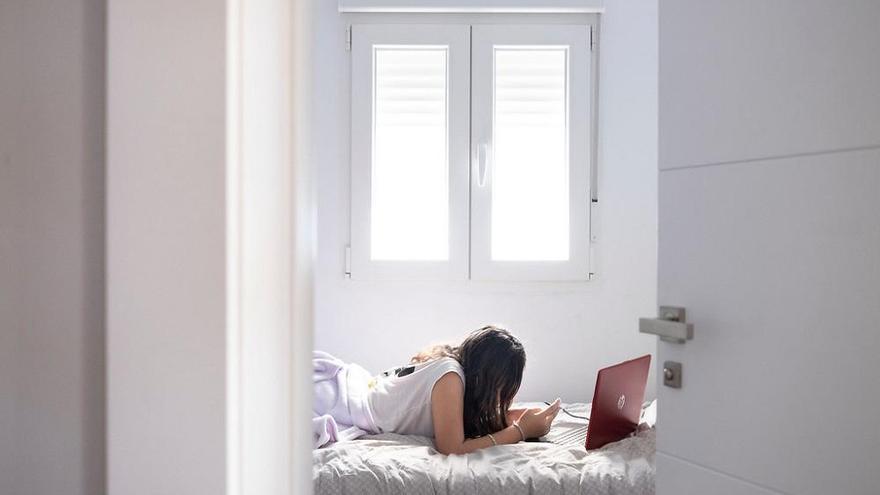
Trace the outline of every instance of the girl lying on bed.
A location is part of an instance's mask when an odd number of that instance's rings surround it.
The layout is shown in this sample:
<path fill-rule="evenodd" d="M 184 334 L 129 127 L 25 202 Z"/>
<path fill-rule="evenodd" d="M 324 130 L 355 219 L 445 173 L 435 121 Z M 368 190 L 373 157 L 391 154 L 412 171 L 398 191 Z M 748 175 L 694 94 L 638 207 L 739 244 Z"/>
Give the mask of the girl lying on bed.
<path fill-rule="evenodd" d="M 410 364 L 373 376 L 357 364 L 348 364 L 317 350 L 313 358 L 315 397 L 313 423 L 315 447 L 320 447 L 332 442 L 354 439 L 362 435 L 389 432 L 433 437 L 437 449 L 444 454 L 462 454 L 499 444 L 511 444 L 546 434 L 560 407 L 559 399 L 545 409 L 509 409 L 520 385 L 526 358 L 522 344 L 506 330 L 491 326 L 487 326 L 473 332 L 458 346 L 436 346 L 414 356 Z"/>

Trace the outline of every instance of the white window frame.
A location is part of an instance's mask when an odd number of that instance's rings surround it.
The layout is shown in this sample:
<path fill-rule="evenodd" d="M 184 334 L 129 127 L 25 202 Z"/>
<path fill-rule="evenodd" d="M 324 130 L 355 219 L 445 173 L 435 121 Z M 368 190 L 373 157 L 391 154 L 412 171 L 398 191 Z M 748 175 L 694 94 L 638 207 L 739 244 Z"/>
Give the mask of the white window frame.
<path fill-rule="evenodd" d="M 472 36 L 472 149 L 471 214 L 471 278 L 477 280 L 518 280 L 551 281 L 588 280 L 590 273 L 590 206 L 591 134 L 590 27 L 581 25 L 482 25 L 473 27 Z M 564 45 L 567 49 L 568 148 L 569 188 L 569 259 L 564 261 L 496 261 L 491 258 L 492 157 L 495 153 L 489 153 L 485 184 L 479 185 L 478 157 L 476 151 L 483 143 L 493 148 L 494 54 L 496 46 L 556 47 Z"/>
<path fill-rule="evenodd" d="M 592 51 L 598 16 L 451 15 L 354 15 L 348 36 L 351 41 L 351 147 L 351 241 L 346 273 L 354 280 L 458 280 L 571 282 L 590 280 L 595 270 L 592 264 L 591 208 L 595 213 L 595 135 L 596 65 Z M 482 62 L 495 45 L 563 45 L 569 47 L 569 109 L 580 108 L 569 120 L 570 185 L 570 245 L 568 261 L 494 261 L 490 259 L 489 224 L 490 193 L 476 186 L 476 149 L 480 143 L 491 142 L 491 94 L 478 98 L 478 92 L 491 91 L 492 73 L 491 63 Z M 378 261 L 370 259 L 370 189 L 373 102 L 372 59 L 373 45 L 449 45 L 449 134 L 450 256 L 448 261 Z"/>
<path fill-rule="evenodd" d="M 455 25 L 405 24 L 384 25 L 367 24 L 354 27 L 358 42 L 352 45 L 352 140 L 351 277 L 369 279 L 466 279 L 468 274 L 468 196 L 469 101 L 470 97 L 469 67 L 470 61 L 469 46 L 470 30 L 468 26 Z M 371 220 L 370 216 L 373 143 L 374 47 L 385 45 L 428 45 L 448 47 L 447 60 L 447 113 L 449 217 L 449 258 L 445 261 L 398 261 L 372 260 L 370 254 Z"/>

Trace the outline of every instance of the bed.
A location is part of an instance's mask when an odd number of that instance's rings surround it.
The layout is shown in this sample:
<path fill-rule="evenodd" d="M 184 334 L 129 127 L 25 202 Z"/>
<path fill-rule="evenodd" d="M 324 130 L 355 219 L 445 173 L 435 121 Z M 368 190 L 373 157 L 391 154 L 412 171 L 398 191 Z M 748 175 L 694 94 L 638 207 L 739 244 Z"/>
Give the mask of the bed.
<path fill-rule="evenodd" d="M 634 435 L 589 453 L 581 447 L 569 447 L 547 443 L 531 442 L 493 447 L 462 456 L 445 456 L 435 451 L 431 438 L 391 434 L 373 435 L 315 450 L 313 454 L 313 476 L 316 495 L 373 494 L 511 494 L 569 494 L 646 495 L 654 493 L 654 472 L 655 432 L 652 419 L 646 419 Z M 560 412 L 553 424 L 553 429 L 568 430 L 584 425 L 583 421 L 571 418 Z M 590 404 L 569 404 L 564 407 L 574 414 L 586 415 Z M 533 404 L 520 404 L 516 407 L 537 407 Z"/>

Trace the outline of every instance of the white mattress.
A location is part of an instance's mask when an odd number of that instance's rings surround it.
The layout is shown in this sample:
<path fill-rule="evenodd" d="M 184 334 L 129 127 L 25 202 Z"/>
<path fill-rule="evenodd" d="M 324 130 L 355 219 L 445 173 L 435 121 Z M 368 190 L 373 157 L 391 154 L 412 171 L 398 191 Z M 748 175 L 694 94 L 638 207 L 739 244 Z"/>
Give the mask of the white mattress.
<path fill-rule="evenodd" d="M 512 494 L 604 494 L 648 495 L 654 493 L 655 452 L 655 429 L 642 426 L 636 435 L 587 453 L 583 448 L 531 442 L 491 447 L 466 455 L 445 456 L 435 451 L 431 438 L 390 434 L 374 435 L 316 450 L 313 454 L 313 474 L 316 495 L 359 494 Z M 585 424 L 560 412 L 552 428 L 571 429 Z M 584 415 L 589 410 L 587 403 L 564 406 L 574 414 Z"/>

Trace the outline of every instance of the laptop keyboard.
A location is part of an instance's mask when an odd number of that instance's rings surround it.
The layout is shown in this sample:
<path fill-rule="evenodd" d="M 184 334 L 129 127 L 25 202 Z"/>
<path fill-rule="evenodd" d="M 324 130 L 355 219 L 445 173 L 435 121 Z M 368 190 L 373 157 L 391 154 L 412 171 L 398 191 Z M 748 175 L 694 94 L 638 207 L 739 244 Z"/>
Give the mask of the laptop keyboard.
<path fill-rule="evenodd" d="M 588 428 L 588 425 L 581 426 L 571 429 L 552 429 L 546 436 L 542 438 L 543 441 L 566 446 L 578 446 L 582 447 L 585 445 Z"/>

